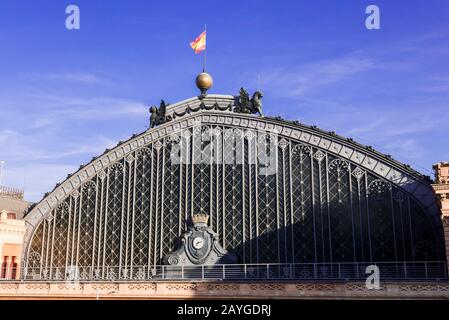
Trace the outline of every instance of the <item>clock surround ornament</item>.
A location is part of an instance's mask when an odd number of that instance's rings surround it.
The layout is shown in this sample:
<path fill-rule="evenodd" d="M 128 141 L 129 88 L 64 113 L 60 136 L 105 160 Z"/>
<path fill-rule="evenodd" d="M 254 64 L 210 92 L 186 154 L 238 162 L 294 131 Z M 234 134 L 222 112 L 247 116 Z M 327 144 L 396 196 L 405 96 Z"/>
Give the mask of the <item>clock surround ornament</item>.
<path fill-rule="evenodd" d="M 207 225 L 209 216 L 206 214 L 199 213 L 192 215 L 193 225 L 189 227 L 187 231 L 182 235 L 180 248 L 164 257 L 164 264 L 181 266 L 225 264 L 232 264 L 237 263 L 237 256 L 233 253 L 226 251 L 219 243 L 219 235 L 216 233 Z"/>

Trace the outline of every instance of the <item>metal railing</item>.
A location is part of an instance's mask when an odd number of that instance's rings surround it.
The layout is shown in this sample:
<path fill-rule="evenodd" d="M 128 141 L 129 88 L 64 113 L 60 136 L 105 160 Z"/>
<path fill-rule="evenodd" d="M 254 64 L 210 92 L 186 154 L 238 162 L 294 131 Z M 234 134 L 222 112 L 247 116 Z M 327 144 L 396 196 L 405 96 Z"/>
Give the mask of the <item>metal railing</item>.
<path fill-rule="evenodd" d="M 371 274 L 366 272 L 368 266 L 374 265 L 379 268 L 381 280 L 438 280 L 447 279 L 447 268 L 445 262 L 437 262 L 428 261 L 424 262 L 414 262 L 338 263 L 311 263 L 289 264 L 226 264 L 191 266 L 174 266 L 168 265 L 123 267 L 115 266 L 100 267 L 72 266 L 60 268 L 21 268 L 21 280 L 50 281 L 73 280 L 86 281 L 130 281 L 189 280 L 273 280 L 278 281 L 299 280 L 364 281 Z"/>

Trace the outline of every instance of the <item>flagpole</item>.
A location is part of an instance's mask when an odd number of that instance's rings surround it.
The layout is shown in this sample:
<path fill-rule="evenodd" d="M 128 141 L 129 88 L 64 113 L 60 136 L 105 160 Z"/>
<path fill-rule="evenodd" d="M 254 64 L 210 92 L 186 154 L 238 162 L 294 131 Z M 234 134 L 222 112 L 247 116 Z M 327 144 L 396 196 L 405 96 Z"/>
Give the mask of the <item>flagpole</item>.
<path fill-rule="evenodd" d="M 207 44 L 207 28 L 206 24 L 204 25 L 205 29 L 204 30 L 206 39 L 205 48 L 203 58 L 203 72 L 206 72 L 206 60 Z"/>

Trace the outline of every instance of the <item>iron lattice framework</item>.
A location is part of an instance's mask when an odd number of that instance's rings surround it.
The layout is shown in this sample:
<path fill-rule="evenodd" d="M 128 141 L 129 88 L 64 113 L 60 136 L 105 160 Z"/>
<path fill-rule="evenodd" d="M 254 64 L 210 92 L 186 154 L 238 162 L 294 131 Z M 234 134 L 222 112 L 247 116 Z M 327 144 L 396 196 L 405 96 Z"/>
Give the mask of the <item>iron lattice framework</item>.
<path fill-rule="evenodd" d="M 86 173 L 85 181 L 72 184 L 65 196 L 56 196 L 38 208 L 43 217 L 35 221 L 35 226 L 29 236 L 25 258 L 26 266 L 49 279 L 59 279 L 61 271 L 73 266 L 88 267 L 97 279 L 109 279 L 108 267 L 114 267 L 115 273 L 131 277 L 138 277 L 162 264 L 163 257 L 178 248 L 178 239 L 186 229 L 189 217 L 194 213 L 207 213 L 210 217 L 209 225 L 220 235 L 221 246 L 239 255 L 239 263 L 251 264 L 270 263 L 294 264 L 301 263 L 350 263 L 416 261 L 445 261 L 440 226 L 432 218 L 432 213 L 405 187 L 395 183 L 351 158 L 341 156 L 328 148 L 286 135 L 232 124 L 225 113 L 201 112 L 196 116 L 186 116 L 176 130 L 155 136 L 147 141 L 137 139 L 133 147 L 124 152 L 116 151 L 102 167 Z M 219 124 L 204 120 L 223 116 L 223 123 Z M 330 144 L 333 137 L 326 135 Z M 150 129 L 148 136 L 157 129 Z M 250 119 L 254 116 L 239 116 Z"/>

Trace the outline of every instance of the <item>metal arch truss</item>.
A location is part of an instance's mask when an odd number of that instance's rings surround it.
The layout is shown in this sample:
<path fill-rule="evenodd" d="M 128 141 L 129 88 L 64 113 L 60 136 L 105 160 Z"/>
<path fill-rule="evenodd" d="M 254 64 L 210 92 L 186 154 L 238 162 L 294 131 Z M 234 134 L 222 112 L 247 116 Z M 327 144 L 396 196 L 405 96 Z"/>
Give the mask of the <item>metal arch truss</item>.
<path fill-rule="evenodd" d="M 440 235 L 429 218 L 429 213 L 414 196 L 399 186 L 361 165 L 311 143 L 255 128 L 242 128 L 228 124 L 212 124 L 198 122 L 138 146 L 119 156 L 73 188 L 68 195 L 47 211 L 41 210 L 43 218 L 37 223 L 28 245 L 23 276 L 35 279 L 58 279 L 70 277 L 70 269 L 90 270 L 87 279 L 148 279 L 156 269 L 160 271 L 163 257 L 178 248 L 178 240 L 186 229 L 188 220 L 193 213 L 208 213 L 211 228 L 220 235 L 220 242 L 224 248 L 237 254 L 241 264 L 325 264 L 383 262 L 394 263 L 401 262 L 444 261 Z M 275 160 L 274 166 L 267 170 L 267 156 Z"/>

